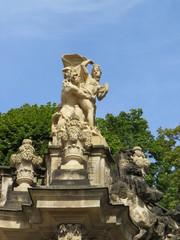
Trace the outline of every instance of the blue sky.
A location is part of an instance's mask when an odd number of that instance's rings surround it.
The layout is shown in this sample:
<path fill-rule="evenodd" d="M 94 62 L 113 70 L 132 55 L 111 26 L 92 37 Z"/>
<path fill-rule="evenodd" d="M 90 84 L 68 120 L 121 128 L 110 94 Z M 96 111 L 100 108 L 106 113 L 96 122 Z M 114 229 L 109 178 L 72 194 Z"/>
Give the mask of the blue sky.
<path fill-rule="evenodd" d="M 160 125 L 164 128 L 173 128 L 179 124 L 180 116 L 180 17 L 180 0 L 174 0 L 49 0 L 0 0 L 0 112 L 6 112 L 12 108 L 17 108 L 26 103 L 40 105 L 49 102 L 60 103 L 60 97 L 63 77 L 61 72 L 62 68 L 61 55 L 69 53 L 78 53 L 100 64 L 103 73 L 101 83 L 109 82 L 109 92 L 104 100 L 97 102 L 97 117 L 103 117 L 108 113 L 118 114 L 122 110 L 127 112 L 132 108 L 142 108 L 146 119 L 149 123 L 150 130 L 155 134 Z"/>

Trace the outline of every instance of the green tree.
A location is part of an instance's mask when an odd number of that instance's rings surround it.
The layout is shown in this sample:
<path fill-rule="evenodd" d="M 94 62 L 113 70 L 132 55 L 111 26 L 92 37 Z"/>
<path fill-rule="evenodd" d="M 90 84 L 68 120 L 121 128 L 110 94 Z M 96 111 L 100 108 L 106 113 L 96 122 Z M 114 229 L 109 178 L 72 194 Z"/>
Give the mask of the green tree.
<path fill-rule="evenodd" d="M 148 122 L 142 117 L 143 113 L 142 109 L 131 109 L 129 114 L 123 111 L 117 116 L 115 116 L 111 114 L 107 114 L 105 118 L 106 119 L 98 118 L 96 121 L 98 127 L 101 131 L 102 135 L 106 138 L 107 142 L 110 147 L 112 155 L 116 154 L 120 148 L 124 148 L 127 149 L 132 148 L 135 146 L 141 146 L 144 152 L 148 153 L 149 155 L 150 150 L 155 142 L 154 136 L 151 133 L 148 126 Z"/>
<path fill-rule="evenodd" d="M 137 146 L 141 146 L 145 154 L 151 159 L 152 163 L 147 175 L 145 175 L 149 185 L 158 189 L 164 193 L 164 197 L 161 203 L 164 207 L 169 208 L 173 207 L 178 201 L 178 188 L 180 185 L 180 148 L 179 144 L 180 138 L 180 125 L 173 129 L 158 129 L 158 136 L 155 138 L 149 130 L 148 123 L 143 117 L 143 113 L 142 109 L 131 109 L 129 113 L 123 111 L 117 116 L 110 114 L 106 115 L 105 119 L 99 118 L 96 121 L 97 126 L 101 131 L 102 135 L 106 138 L 107 142 L 110 147 L 112 155 L 115 156 L 119 149 L 122 148 L 128 149 Z M 33 142 L 33 146 L 35 147 L 37 154 L 43 156 L 44 151 L 48 148 L 48 143 L 51 139 L 51 120 L 52 116 L 56 110 L 56 105 L 49 103 L 46 105 L 37 106 L 36 104 L 31 106 L 26 104 L 20 108 L 11 110 L 4 114 L 0 113 L 0 163 L 4 165 L 9 165 L 10 156 L 17 151 L 24 138 L 30 138 Z"/>
<path fill-rule="evenodd" d="M 161 202 L 162 205 L 167 208 L 172 208 L 179 201 L 178 198 L 178 189 L 180 186 L 180 144 L 179 146 L 180 140 L 180 126 L 179 124 L 176 128 L 172 129 L 167 129 L 167 128 L 164 130 L 161 128 L 158 129 L 158 136 L 156 140 L 156 145 L 158 150 L 156 152 L 156 161 L 154 164 L 154 166 L 156 170 L 156 174 L 154 175 L 155 183 L 156 188 L 163 192 L 164 194 L 163 200 Z"/>
<path fill-rule="evenodd" d="M 39 108 L 37 104 L 31 106 L 26 104 L 19 108 L 10 110 L 6 113 L 0 115 L 0 163 L 4 165 L 9 165 L 9 160 L 11 155 L 17 151 L 21 144 L 24 138 L 30 138 L 32 141 L 37 153 L 42 156 L 44 152 L 48 145 L 48 141 L 52 138 L 50 138 L 51 120 L 52 116 L 56 109 L 56 105 L 49 103 L 46 105 L 41 105 Z"/>
<path fill-rule="evenodd" d="M 101 130 L 102 135 L 106 138 L 107 142 L 111 149 L 112 155 L 116 155 L 116 154 L 120 148 L 128 149 L 138 145 L 141 146 L 144 152 L 151 160 L 151 165 L 147 175 L 146 176 L 147 181 L 150 186 L 156 188 L 164 193 L 164 197 L 160 204 L 167 208 L 172 208 L 178 201 L 178 189 L 180 185 L 180 148 L 179 144 L 180 138 L 180 126 L 178 126 L 174 129 L 166 129 L 164 130 L 161 128 L 158 129 L 158 136 L 155 138 L 151 133 L 148 126 L 148 122 L 142 117 L 143 113 L 142 109 L 131 109 L 129 113 L 121 112 L 118 116 L 114 116 L 111 114 L 107 114 L 105 119 L 100 118 L 96 120 L 98 128 Z"/>

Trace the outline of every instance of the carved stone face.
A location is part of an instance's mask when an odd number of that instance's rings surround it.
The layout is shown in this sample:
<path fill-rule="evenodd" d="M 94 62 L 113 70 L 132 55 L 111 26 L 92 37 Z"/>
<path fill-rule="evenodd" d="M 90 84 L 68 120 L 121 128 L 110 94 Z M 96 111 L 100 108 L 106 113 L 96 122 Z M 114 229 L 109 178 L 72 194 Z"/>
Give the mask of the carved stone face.
<path fill-rule="evenodd" d="M 93 65 L 92 72 L 92 77 L 96 79 L 98 81 L 99 81 L 102 73 L 100 69 L 99 65 L 95 65 L 94 67 Z"/>
<path fill-rule="evenodd" d="M 80 82 L 80 78 L 77 72 L 75 71 L 73 71 L 71 77 L 71 82 L 77 86 L 78 86 Z"/>
<path fill-rule="evenodd" d="M 62 72 L 63 74 L 65 79 L 69 79 L 71 75 L 72 69 L 68 67 L 67 67 L 63 69 Z"/>

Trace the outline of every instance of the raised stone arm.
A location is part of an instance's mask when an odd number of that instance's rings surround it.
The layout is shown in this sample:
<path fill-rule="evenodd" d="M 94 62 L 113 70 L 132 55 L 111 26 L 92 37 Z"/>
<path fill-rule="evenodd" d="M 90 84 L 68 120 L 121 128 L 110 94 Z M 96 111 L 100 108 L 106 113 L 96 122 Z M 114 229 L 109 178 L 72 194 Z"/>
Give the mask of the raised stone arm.
<path fill-rule="evenodd" d="M 88 60 L 83 61 L 81 64 L 81 72 L 83 72 L 84 76 L 85 79 L 89 77 L 87 76 L 91 76 L 90 75 L 87 69 L 87 65 L 89 64 L 93 65 L 91 64 L 94 64 L 93 60 L 88 59 Z"/>
<path fill-rule="evenodd" d="M 84 61 L 81 63 L 81 65 L 86 67 L 88 64 L 94 64 L 94 61 L 90 59 L 88 59 Z"/>
<path fill-rule="evenodd" d="M 105 84 L 101 86 L 98 90 L 97 97 L 99 101 L 103 99 L 106 95 L 109 89 L 109 87 L 108 83 L 105 83 Z"/>

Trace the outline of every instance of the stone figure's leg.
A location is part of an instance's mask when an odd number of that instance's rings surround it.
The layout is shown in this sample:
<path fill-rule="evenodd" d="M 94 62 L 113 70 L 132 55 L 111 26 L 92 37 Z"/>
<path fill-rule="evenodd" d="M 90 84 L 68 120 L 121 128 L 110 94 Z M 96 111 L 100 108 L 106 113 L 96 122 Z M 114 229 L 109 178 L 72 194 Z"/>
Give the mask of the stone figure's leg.
<path fill-rule="evenodd" d="M 80 103 L 80 106 L 82 109 L 83 110 L 86 112 L 86 119 L 90 127 L 94 127 L 95 123 L 94 122 L 94 107 L 91 101 L 87 99 L 83 99 Z"/>

